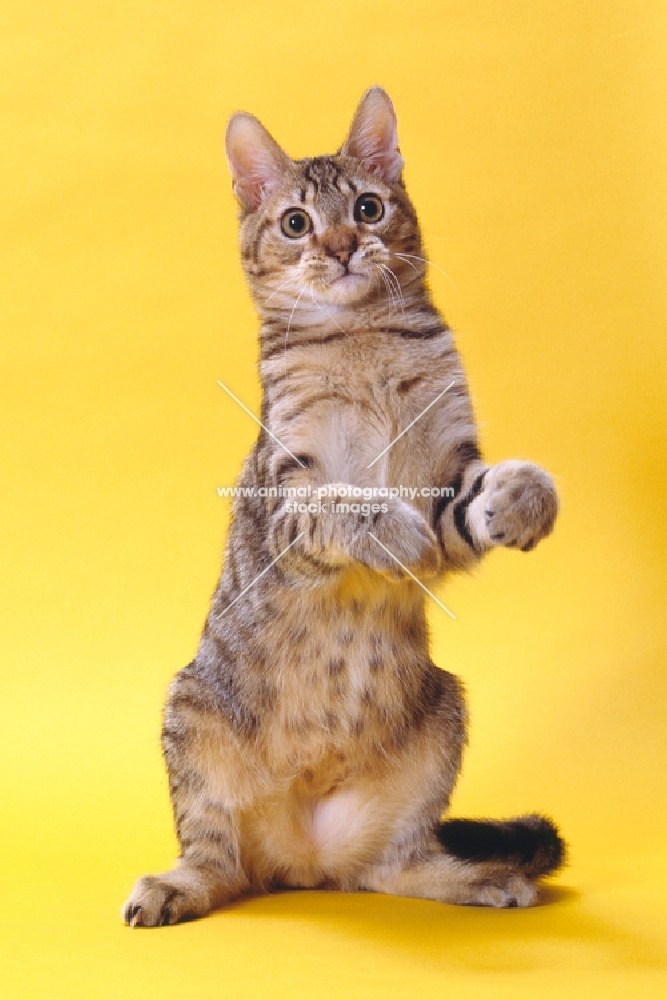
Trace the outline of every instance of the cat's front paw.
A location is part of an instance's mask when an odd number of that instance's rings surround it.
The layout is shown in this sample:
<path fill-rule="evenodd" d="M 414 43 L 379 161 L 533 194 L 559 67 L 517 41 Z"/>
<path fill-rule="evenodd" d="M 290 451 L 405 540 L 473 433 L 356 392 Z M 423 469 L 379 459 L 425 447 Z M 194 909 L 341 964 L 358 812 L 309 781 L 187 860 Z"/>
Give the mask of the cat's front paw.
<path fill-rule="evenodd" d="M 529 551 L 553 529 L 558 509 L 558 499 L 552 479 L 546 472 L 534 464 L 517 461 L 507 461 L 492 467 L 487 474 L 484 492 L 484 508 L 485 526 L 492 544 Z"/>
<path fill-rule="evenodd" d="M 187 917 L 203 916 L 208 910 L 207 906 L 183 885 L 175 885 L 168 876 L 146 876 L 138 880 L 129 898 L 122 908 L 122 918 L 130 927 L 153 927 L 173 924 Z"/>
<path fill-rule="evenodd" d="M 389 500 L 389 510 L 376 515 L 368 530 L 368 535 L 364 540 L 365 562 L 391 579 L 404 579 L 412 573 L 422 577 L 434 576 L 440 569 L 440 552 L 435 534 L 420 512 L 412 505 L 399 499 Z"/>
<path fill-rule="evenodd" d="M 272 555 L 277 558 L 293 546 L 292 560 L 300 555 L 311 562 L 311 569 L 319 565 L 324 568 L 339 568 L 351 562 L 350 548 L 358 528 L 359 514 L 351 510 L 350 501 L 340 499 L 347 498 L 350 487 L 346 484 L 329 484 L 322 489 L 322 498 L 314 496 L 303 500 L 296 499 L 288 501 L 275 518 L 270 535 L 270 546 Z"/>

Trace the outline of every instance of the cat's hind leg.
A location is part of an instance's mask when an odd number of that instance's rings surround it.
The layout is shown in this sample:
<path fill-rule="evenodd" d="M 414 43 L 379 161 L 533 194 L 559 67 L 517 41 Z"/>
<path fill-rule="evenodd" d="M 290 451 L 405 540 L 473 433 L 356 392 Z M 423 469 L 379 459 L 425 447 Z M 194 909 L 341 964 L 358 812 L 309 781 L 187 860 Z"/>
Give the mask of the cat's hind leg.
<path fill-rule="evenodd" d="M 537 897 L 537 889 L 533 883 L 521 876 L 489 865 L 472 865 L 442 853 L 435 852 L 430 856 L 416 860 L 401 868 L 391 864 L 379 866 L 364 877 L 363 888 L 400 896 L 424 898 L 457 905 L 480 905 L 496 907 L 524 907 L 533 904 Z"/>
<path fill-rule="evenodd" d="M 536 880 L 557 870 L 564 862 L 565 846 L 553 822 L 539 815 L 528 815 L 503 822 L 439 819 L 448 807 L 458 771 L 465 738 L 465 707 L 459 683 L 451 674 L 432 668 L 427 710 L 392 770 L 391 777 L 380 791 L 383 798 L 391 801 L 396 819 L 392 836 L 381 853 L 360 875 L 358 888 L 405 896 L 427 898 L 455 904 L 507 907 L 531 905 L 537 898 Z"/>
<path fill-rule="evenodd" d="M 363 888 L 404 896 L 426 898 L 459 905 L 477 905 L 497 907 L 524 907 L 532 905 L 538 897 L 536 881 L 539 877 L 553 873 L 564 863 L 565 845 L 553 824 L 542 816 L 527 816 L 504 822 L 455 820 L 439 824 L 431 838 L 409 857 L 402 857 L 399 847 L 388 852 L 379 864 L 364 874 Z"/>

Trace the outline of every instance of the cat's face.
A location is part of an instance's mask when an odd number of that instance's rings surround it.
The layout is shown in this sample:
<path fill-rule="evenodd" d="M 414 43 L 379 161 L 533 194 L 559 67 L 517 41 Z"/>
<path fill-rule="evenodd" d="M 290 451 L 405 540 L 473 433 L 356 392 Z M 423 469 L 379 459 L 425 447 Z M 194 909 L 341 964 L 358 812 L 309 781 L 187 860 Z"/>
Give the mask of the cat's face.
<path fill-rule="evenodd" d="M 388 96 L 376 87 L 363 97 L 346 142 L 338 155 L 291 161 L 254 117 L 240 113 L 231 119 L 227 135 L 227 150 L 236 193 L 241 206 L 241 242 L 243 265 L 259 310 L 357 305 L 378 295 L 398 300 L 406 285 L 423 276 L 417 259 L 421 245 L 417 217 L 400 180 L 403 162 L 397 147 L 396 120 Z"/>

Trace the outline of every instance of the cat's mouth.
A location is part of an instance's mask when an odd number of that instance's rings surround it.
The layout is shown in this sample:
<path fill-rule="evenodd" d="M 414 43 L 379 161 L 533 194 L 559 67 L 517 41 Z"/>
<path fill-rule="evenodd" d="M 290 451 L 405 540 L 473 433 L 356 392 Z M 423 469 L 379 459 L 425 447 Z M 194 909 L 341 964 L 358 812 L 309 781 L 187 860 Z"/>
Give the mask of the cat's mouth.
<path fill-rule="evenodd" d="M 367 275 L 352 271 L 346 270 L 329 283 L 328 295 L 334 299 L 339 301 L 343 300 L 347 301 L 359 299 L 368 288 L 369 283 Z"/>
<path fill-rule="evenodd" d="M 358 280 L 366 276 L 347 270 L 336 278 L 332 284 L 339 284 L 347 281 L 348 283 L 352 280 Z"/>

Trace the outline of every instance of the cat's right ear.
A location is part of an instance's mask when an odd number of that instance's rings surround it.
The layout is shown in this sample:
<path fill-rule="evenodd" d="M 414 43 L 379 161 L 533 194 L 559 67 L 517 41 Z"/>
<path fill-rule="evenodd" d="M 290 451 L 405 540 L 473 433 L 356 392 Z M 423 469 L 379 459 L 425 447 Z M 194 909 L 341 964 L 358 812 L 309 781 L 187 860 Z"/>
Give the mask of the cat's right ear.
<path fill-rule="evenodd" d="M 287 169 L 292 162 L 255 116 L 240 111 L 231 117 L 227 127 L 225 141 L 227 157 L 233 182 L 233 190 L 242 207 L 251 212 L 256 211 L 265 197 L 278 187 Z"/>
<path fill-rule="evenodd" d="M 341 150 L 341 154 L 357 158 L 370 173 L 377 174 L 390 184 L 397 183 L 400 179 L 404 163 L 398 147 L 397 124 L 396 115 L 389 95 L 379 85 L 369 89 L 363 96 L 357 109 L 347 138 Z"/>

